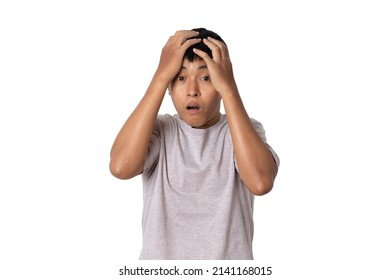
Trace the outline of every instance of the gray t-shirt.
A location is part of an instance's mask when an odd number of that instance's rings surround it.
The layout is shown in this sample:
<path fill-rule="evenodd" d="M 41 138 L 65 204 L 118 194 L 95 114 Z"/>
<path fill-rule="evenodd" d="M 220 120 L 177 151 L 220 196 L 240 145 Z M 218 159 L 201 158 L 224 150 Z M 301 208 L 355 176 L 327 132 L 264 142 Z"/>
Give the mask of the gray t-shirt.
<path fill-rule="evenodd" d="M 143 233 L 143 246 L 139 259 L 179 259 L 183 260 L 194 259 L 253 259 L 252 246 L 254 228 L 253 221 L 253 213 L 254 197 L 245 186 L 241 180 L 236 167 L 231 136 L 225 114 L 221 116 L 220 121 L 207 129 L 194 129 L 180 119 L 178 115 L 158 115 L 151 138 L 142 176 L 144 186 Z M 252 123 L 265 142 L 265 133 L 261 124 L 252 118 Z M 278 157 L 270 147 L 276 161 L 279 162 Z"/>

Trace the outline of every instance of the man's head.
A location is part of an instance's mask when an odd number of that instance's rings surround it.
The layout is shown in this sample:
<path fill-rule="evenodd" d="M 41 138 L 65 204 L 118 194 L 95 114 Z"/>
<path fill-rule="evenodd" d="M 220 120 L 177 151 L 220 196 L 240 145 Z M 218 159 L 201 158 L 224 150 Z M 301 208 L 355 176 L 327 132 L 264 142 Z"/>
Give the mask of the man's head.
<path fill-rule="evenodd" d="M 192 52 L 194 48 L 204 51 L 212 58 L 212 50 L 202 41 L 188 48 L 185 53 L 182 66 L 175 79 L 170 83 L 169 90 L 174 105 L 181 119 L 194 128 L 207 128 L 218 122 L 220 118 L 220 109 L 221 97 L 213 85 L 210 76 L 206 62 L 199 56 Z M 193 38 L 197 38 L 206 39 L 210 37 L 224 42 L 218 34 L 203 28 L 197 28 L 192 30 L 200 33 Z"/>
<path fill-rule="evenodd" d="M 198 49 L 205 52 L 212 58 L 212 52 L 208 46 L 202 41 L 200 41 L 200 42 L 191 46 L 187 49 L 185 53 L 184 58 L 190 60 L 188 61 L 192 62 L 196 59 L 199 59 L 199 55 L 198 57 L 193 51 L 194 48 Z M 200 33 L 197 36 L 191 37 L 187 39 L 198 38 L 205 39 L 209 37 L 216 39 L 225 43 L 223 39 L 216 33 L 212 31 L 208 30 L 204 28 L 194 28 L 193 31 L 196 31 Z"/>

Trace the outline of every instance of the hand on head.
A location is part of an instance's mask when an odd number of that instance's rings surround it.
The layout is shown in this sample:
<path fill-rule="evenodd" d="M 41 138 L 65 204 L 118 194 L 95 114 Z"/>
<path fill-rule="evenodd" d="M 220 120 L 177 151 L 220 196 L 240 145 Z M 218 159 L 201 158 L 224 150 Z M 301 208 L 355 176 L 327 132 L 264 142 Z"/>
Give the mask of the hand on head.
<path fill-rule="evenodd" d="M 157 71 L 166 77 L 170 81 L 174 79 L 176 75 L 179 71 L 182 65 L 184 55 L 187 49 L 191 46 L 201 41 L 201 38 L 191 38 L 198 34 L 198 32 L 189 30 L 180 30 L 170 37 L 165 45 L 162 50 L 160 58 L 159 66 Z"/>

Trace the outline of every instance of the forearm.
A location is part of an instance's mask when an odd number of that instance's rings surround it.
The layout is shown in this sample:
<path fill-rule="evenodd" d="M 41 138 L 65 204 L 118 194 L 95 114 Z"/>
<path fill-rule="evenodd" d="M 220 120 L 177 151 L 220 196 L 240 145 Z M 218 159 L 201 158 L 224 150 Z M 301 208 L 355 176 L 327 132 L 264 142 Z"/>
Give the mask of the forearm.
<path fill-rule="evenodd" d="M 150 138 L 155 120 L 164 97 L 168 84 L 169 83 L 155 74 L 145 94 L 135 109 L 124 124 L 117 136 L 111 150 L 110 172 L 116 177 L 122 179 L 128 179 L 140 174 L 143 170 L 144 160 L 146 156 Z"/>
<path fill-rule="evenodd" d="M 224 94 L 223 98 L 224 106 L 229 126 L 231 132 L 236 160 L 240 176 L 244 183 L 253 194 L 260 195 L 267 193 L 272 189 L 273 184 L 277 171 L 277 167 L 272 155 L 268 147 L 258 134 L 253 126 L 240 97 L 239 92 L 235 88 Z"/>

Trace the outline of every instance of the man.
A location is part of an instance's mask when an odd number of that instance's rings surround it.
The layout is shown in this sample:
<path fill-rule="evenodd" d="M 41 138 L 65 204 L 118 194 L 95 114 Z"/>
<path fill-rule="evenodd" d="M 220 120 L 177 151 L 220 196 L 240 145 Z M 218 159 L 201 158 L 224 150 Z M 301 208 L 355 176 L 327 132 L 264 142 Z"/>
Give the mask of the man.
<path fill-rule="evenodd" d="M 143 243 L 140 259 L 253 259 L 252 245 L 253 235 L 253 212 L 254 196 L 268 193 L 272 188 L 277 173 L 279 161 L 278 156 L 266 142 L 265 133 L 261 123 L 249 117 L 242 102 L 234 77 L 227 46 L 218 34 L 203 28 L 177 31 L 167 42 L 162 51 L 158 67 L 145 94 L 120 131 L 112 146 L 110 167 L 111 173 L 118 178 L 127 180 L 142 173 L 144 186 Z M 167 89 L 178 112 L 174 115 L 160 115 L 159 110 Z M 225 109 L 225 114 L 220 113 L 221 100 Z"/>

